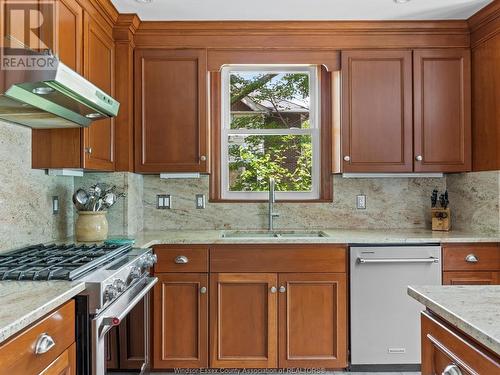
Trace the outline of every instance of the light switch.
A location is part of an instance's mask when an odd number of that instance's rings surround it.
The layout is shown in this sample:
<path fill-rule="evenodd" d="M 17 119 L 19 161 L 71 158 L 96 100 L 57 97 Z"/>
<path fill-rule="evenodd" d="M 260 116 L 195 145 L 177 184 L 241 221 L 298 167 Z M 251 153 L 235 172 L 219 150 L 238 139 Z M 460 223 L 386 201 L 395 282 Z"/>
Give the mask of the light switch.
<path fill-rule="evenodd" d="M 205 196 L 204 194 L 196 194 L 196 208 L 199 209 L 204 209 L 206 205 L 206 201 Z"/>
<path fill-rule="evenodd" d="M 59 213 L 59 200 L 58 196 L 53 196 L 52 199 L 52 212 L 55 216 L 56 215 Z"/>
<path fill-rule="evenodd" d="M 159 194 L 161 195 L 157 195 L 157 209 L 171 209 L 172 205 L 172 200 L 171 195 L 167 194 Z"/>
<path fill-rule="evenodd" d="M 357 195 L 356 198 L 356 208 L 359 209 L 366 209 L 366 195 Z"/>

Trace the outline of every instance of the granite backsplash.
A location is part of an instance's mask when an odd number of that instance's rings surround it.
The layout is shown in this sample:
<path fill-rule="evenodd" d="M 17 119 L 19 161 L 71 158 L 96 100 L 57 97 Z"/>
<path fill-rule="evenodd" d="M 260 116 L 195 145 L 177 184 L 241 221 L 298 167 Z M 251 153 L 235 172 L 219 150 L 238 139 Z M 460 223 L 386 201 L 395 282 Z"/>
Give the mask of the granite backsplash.
<path fill-rule="evenodd" d="M 0 222 L 0 252 L 22 246 L 31 243 L 41 243 L 64 238 L 73 234 L 73 210 L 71 200 L 73 189 L 73 178 L 48 176 L 43 170 L 31 170 L 31 129 L 24 127 L 0 122 L 0 163 L 2 167 L 0 171 L 0 205 L 1 209 Z M 58 196 L 60 207 L 58 215 L 52 215 L 52 196 Z"/>

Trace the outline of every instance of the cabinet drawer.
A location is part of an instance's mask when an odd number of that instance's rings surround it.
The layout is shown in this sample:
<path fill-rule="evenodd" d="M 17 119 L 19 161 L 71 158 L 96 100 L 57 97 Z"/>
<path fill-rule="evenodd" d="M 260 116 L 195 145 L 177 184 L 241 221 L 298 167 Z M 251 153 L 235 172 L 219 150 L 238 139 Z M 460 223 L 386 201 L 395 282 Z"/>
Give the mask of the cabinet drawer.
<path fill-rule="evenodd" d="M 422 366 L 421 371 L 423 375 L 441 375 L 448 366 L 454 366 L 458 367 L 463 375 L 482 374 L 496 374 L 500 373 L 500 366 L 499 357 L 476 344 L 466 336 L 459 332 L 451 329 L 445 324 L 425 312 L 421 316 L 422 342 Z"/>
<path fill-rule="evenodd" d="M 220 245 L 210 249 L 210 266 L 211 272 L 229 272 L 233 273 L 238 272 L 336 272 L 341 273 L 346 272 L 346 247 L 342 245 L 327 245 L 323 244 L 305 245 L 287 245 L 283 244 L 277 245 Z"/>
<path fill-rule="evenodd" d="M 443 271 L 450 271 L 473 270 L 480 271 L 493 271 L 500 270 L 500 249 L 497 243 L 489 243 L 487 244 L 445 244 L 443 247 Z"/>
<path fill-rule="evenodd" d="M 13 375 L 38 374 L 43 370 L 62 353 L 75 342 L 75 306 L 74 301 L 70 301 L 64 305 L 10 340 L 0 346 L 0 368 L 6 373 Z M 55 344 L 44 353 L 36 354 L 35 349 L 38 342 L 42 339 L 43 335 L 47 335 L 51 337 Z"/>
<path fill-rule="evenodd" d="M 154 247 L 154 251 L 158 258 L 158 261 L 154 269 L 156 273 L 169 272 L 208 272 L 208 248 L 204 245 L 188 245 L 184 246 L 180 245 L 159 245 Z"/>
<path fill-rule="evenodd" d="M 499 285 L 500 281 L 500 271 L 447 271 L 443 272 L 443 276 L 442 280 L 444 285 Z"/>

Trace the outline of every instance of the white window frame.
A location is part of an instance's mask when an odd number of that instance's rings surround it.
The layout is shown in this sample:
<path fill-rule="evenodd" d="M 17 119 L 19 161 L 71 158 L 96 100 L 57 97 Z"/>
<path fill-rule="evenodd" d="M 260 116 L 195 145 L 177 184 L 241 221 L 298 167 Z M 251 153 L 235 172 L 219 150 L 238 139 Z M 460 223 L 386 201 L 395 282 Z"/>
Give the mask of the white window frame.
<path fill-rule="evenodd" d="M 320 198 L 321 163 L 320 120 L 320 91 L 318 79 L 319 75 L 319 67 L 312 65 L 255 65 L 225 65 L 221 71 L 221 125 L 220 140 L 221 150 L 220 154 L 221 180 L 221 198 L 229 200 L 268 200 L 268 192 L 264 191 L 258 192 L 238 192 L 229 190 L 229 160 L 228 139 L 230 135 L 250 135 L 254 134 L 263 135 L 311 135 L 312 147 L 312 183 L 311 190 L 306 192 L 276 192 L 276 200 L 316 200 Z M 283 73 L 291 73 L 298 72 L 309 73 L 309 86 L 310 110 L 309 115 L 310 129 L 230 129 L 231 120 L 230 107 L 230 73 L 245 71 L 268 73 L 276 72 Z"/>

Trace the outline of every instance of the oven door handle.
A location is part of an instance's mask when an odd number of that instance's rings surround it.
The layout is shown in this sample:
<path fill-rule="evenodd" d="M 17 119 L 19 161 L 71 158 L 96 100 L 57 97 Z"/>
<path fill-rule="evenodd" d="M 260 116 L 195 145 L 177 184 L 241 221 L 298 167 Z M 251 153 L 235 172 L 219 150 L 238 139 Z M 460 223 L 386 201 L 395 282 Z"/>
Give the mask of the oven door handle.
<path fill-rule="evenodd" d="M 145 277 L 134 284 L 129 290 L 124 293 L 106 309 L 101 313 L 103 317 L 99 329 L 99 335 L 102 336 L 106 334 L 113 326 L 119 325 L 126 316 L 144 297 L 153 287 L 158 282 L 158 278 L 154 277 Z"/>

